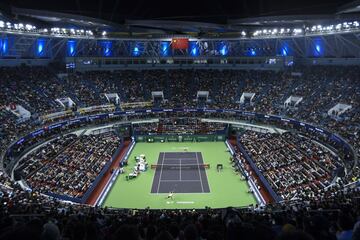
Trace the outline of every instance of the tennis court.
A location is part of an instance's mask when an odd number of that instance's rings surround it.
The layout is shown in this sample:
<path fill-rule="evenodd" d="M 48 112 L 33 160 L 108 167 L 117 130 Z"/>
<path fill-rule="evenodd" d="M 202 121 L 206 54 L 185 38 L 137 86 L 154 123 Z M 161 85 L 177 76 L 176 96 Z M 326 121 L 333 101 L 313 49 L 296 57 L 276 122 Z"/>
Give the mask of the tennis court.
<path fill-rule="evenodd" d="M 125 173 L 119 175 L 109 192 L 103 204 L 104 207 L 144 209 L 148 207 L 154 209 L 177 209 L 200 208 L 204 209 L 205 207 L 220 208 L 231 206 L 237 207 L 246 206 L 257 203 L 252 194 L 248 193 L 249 187 L 245 181 L 240 180 L 240 176 L 234 173 L 233 169 L 229 162 L 229 153 L 224 142 L 183 142 L 145 143 L 140 142 L 136 144 L 129 158 L 128 166 L 125 167 Z M 132 172 L 137 163 L 134 157 L 144 154 L 149 165 L 149 169 L 130 181 L 126 180 L 126 176 Z M 187 169 L 186 164 L 195 165 L 210 165 L 210 168 L 205 168 L 199 172 L 205 175 L 200 174 L 193 169 Z M 165 199 L 171 189 L 175 191 L 175 196 L 174 200 Z M 175 188 L 175 184 L 178 184 L 175 190 L 163 185 L 164 180 L 169 182 L 174 181 L 174 184 L 168 183 Z M 224 165 L 224 169 L 219 173 L 215 166 L 220 163 Z M 153 186 L 160 183 L 159 190 L 152 191 Z M 161 165 L 163 165 L 163 170 L 160 178 Z M 165 166 L 165 164 L 174 164 L 174 166 Z M 152 165 L 157 165 L 157 168 L 151 168 Z M 203 183 L 204 191 L 202 191 L 201 182 Z M 189 183 L 185 180 L 195 181 Z M 161 161 L 163 156 L 166 161 Z M 180 173 L 180 163 L 182 168 Z M 165 153 L 164 157 L 161 153 Z"/>
<path fill-rule="evenodd" d="M 210 191 L 203 159 L 201 152 L 160 152 L 157 163 L 155 166 L 155 173 L 151 190 L 151 193 L 168 193 L 171 191 L 177 193 L 209 193 Z"/>

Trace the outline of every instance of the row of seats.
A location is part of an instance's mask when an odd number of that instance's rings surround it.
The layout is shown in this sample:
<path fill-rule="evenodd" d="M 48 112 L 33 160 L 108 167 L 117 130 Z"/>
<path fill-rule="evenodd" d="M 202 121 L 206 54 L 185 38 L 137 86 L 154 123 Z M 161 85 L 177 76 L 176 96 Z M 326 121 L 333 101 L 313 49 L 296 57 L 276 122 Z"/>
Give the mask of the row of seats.
<path fill-rule="evenodd" d="M 275 192 L 284 200 L 300 199 L 305 200 L 322 198 L 321 194 L 324 188 L 329 186 L 336 173 L 335 171 L 343 166 L 342 161 L 337 156 L 333 155 L 330 151 L 309 139 L 290 133 L 279 134 L 261 133 L 250 131 L 246 131 L 239 140 L 257 167 L 267 180 Z"/>
<path fill-rule="evenodd" d="M 255 240 L 291 240 L 295 239 L 308 240 L 360 240 L 359 203 L 360 191 L 356 190 L 345 191 L 338 191 L 330 198 L 313 201 L 300 201 L 292 203 L 268 205 L 262 208 L 256 206 L 240 209 L 231 208 L 223 209 L 183 210 L 130 210 L 99 208 L 92 208 L 82 205 L 61 204 L 55 200 L 49 199 L 35 192 L 30 194 L 19 190 L 15 187 L 10 193 L 5 191 L 0 201 L 0 239 L 98 239 L 103 240 L 127 238 L 132 240 L 151 239 L 182 239 L 187 240 L 202 239 L 217 240 L 221 239 L 230 240 L 234 239 Z"/>
<path fill-rule="evenodd" d="M 148 124 L 135 124 L 133 125 L 135 133 L 138 135 L 144 135 L 161 134 L 165 133 L 166 134 L 214 134 L 224 130 L 226 126 L 221 123 L 205 123 L 200 121 L 202 120 L 195 118 L 182 118 L 163 118 L 159 119 L 159 122 Z"/>
<path fill-rule="evenodd" d="M 22 170 L 27 182 L 32 189 L 42 192 L 49 192 L 62 195 L 66 195 L 72 197 L 81 198 L 90 187 L 105 165 L 109 162 L 119 146 L 121 140 L 113 133 L 105 133 L 98 135 L 85 135 L 79 136 L 69 135 L 55 140 L 36 150 L 22 161 L 25 167 Z"/>

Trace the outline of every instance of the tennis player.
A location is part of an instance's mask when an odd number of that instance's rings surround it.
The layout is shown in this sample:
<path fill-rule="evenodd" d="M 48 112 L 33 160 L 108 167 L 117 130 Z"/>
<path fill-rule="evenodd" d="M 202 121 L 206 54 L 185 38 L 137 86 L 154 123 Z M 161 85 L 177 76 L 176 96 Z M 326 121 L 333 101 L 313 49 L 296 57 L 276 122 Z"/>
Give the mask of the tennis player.
<path fill-rule="evenodd" d="M 172 191 L 170 191 L 167 197 L 167 199 L 169 199 L 173 200 L 174 198 L 174 192 Z"/>

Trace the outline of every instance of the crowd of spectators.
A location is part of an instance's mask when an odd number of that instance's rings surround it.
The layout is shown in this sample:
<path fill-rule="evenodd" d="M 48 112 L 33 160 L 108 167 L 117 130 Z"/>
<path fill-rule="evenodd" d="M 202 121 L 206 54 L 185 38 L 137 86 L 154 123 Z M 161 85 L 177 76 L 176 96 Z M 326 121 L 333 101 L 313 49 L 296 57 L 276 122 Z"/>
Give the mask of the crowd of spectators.
<path fill-rule="evenodd" d="M 210 239 L 281 240 L 300 239 L 309 240 L 313 239 L 318 240 L 359 240 L 360 192 L 355 190 L 345 192 L 339 191 L 330 199 L 323 199 L 316 201 L 269 205 L 263 208 L 255 207 L 240 209 L 229 208 L 225 209 L 184 210 L 118 210 L 103 208 L 90 208 L 83 206 L 61 204 L 55 200 L 50 201 L 36 193 L 24 193 L 14 190 L 11 194 L 5 193 L 1 199 L 0 212 L 0 239 L 99 239 L 109 240 L 116 239 L 132 239 L 136 240 L 147 239 Z"/>
<path fill-rule="evenodd" d="M 143 102 L 152 100 L 151 91 L 163 91 L 168 106 L 196 106 L 196 91 L 209 91 L 209 100 L 208 107 L 214 107 L 241 108 L 261 112 L 293 115 L 311 121 L 315 121 L 325 112 L 338 102 L 351 104 L 354 109 L 353 113 L 358 114 L 356 110 L 359 106 L 359 78 L 357 74 L 357 67 L 318 67 L 302 68 L 276 72 L 272 71 L 238 70 L 149 70 L 137 71 L 133 70 L 109 72 L 103 71 L 67 74 L 61 78 L 49 72 L 45 67 L 34 67 L 4 68 L 0 70 L 3 77 L 1 83 L 3 88 L 1 105 L 6 106 L 14 102 L 23 105 L 33 112 L 44 113 L 59 110 L 59 105 L 55 102 L 55 98 L 68 97 L 73 99 L 77 105 L 82 106 L 100 105 L 106 103 L 104 93 L 116 93 L 120 96 L 121 102 Z M 297 112 L 292 109 L 283 109 L 283 103 L 290 95 L 305 97 Z M 239 99 L 243 92 L 255 93 L 254 105 L 250 106 L 240 106 Z M 291 75 L 295 72 L 301 75 Z"/>
<path fill-rule="evenodd" d="M 12 113 L 5 109 L 12 103 L 20 104 L 32 112 L 34 116 L 62 110 L 60 105 L 54 100 L 63 97 L 70 97 L 79 106 L 86 106 L 99 105 L 107 103 L 104 93 L 117 93 L 120 97 L 120 101 L 133 103 L 138 102 L 151 101 L 151 91 L 163 91 L 166 101 L 160 105 L 164 107 L 199 107 L 196 97 L 197 91 L 209 91 L 209 100 L 204 107 L 217 108 L 238 108 L 246 110 L 290 116 L 303 121 L 320 125 L 344 137 L 355 147 L 356 151 L 360 154 L 360 143 L 359 125 L 360 113 L 359 109 L 360 97 L 360 88 L 358 72 L 358 67 L 338 67 L 330 66 L 300 67 L 278 72 L 271 71 L 239 70 L 149 70 L 137 71 L 133 70 L 109 72 L 103 71 L 97 71 L 82 73 L 75 73 L 58 76 L 49 69 L 44 67 L 30 67 L 22 66 L 14 68 L 1 68 L 1 112 L 0 118 L 2 125 L 0 130 L 1 146 L 5 147 L 21 133 L 29 130 L 32 126 L 28 122 L 24 124 L 16 122 Z M 352 105 L 352 109 L 336 119 L 327 115 L 327 111 L 337 103 L 346 103 Z M 303 97 L 303 101 L 296 107 L 284 108 L 283 101 L 290 96 L 298 96 Z M 239 105 L 239 98 L 243 92 L 255 93 L 254 103 L 250 105 Z"/>
<path fill-rule="evenodd" d="M 41 113 L 52 112 L 58 109 L 59 106 L 57 106 L 53 97 L 53 93 L 60 92 L 62 87 L 54 84 L 55 80 L 54 76 L 44 67 L 29 67 L 21 66 L 23 67 L 5 68 L 0 68 L 0 73 L 1 79 L 0 83 L 1 89 L 1 95 L 0 106 L 7 106 L 12 103 L 21 105 L 26 109 L 33 113 Z"/>
<path fill-rule="evenodd" d="M 63 149 L 69 146 L 78 137 L 74 134 L 70 134 L 62 137 L 60 136 L 53 140 L 44 144 L 37 149 L 31 152 L 20 160 L 18 165 L 16 171 L 21 174 L 24 179 L 28 178 L 37 171 L 44 166 L 50 162 L 54 158 L 63 151 Z"/>
<path fill-rule="evenodd" d="M 191 135 L 196 134 L 213 134 L 220 133 L 224 134 L 225 128 L 226 126 L 222 123 L 215 123 L 217 122 L 211 123 L 203 122 L 197 118 L 181 117 L 176 118 L 163 118 L 159 119 L 159 122 L 155 122 L 150 124 L 134 124 L 133 126 L 135 135 L 139 135 L 170 134 L 176 135 L 187 134 Z"/>
<path fill-rule="evenodd" d="M 137 212 L 133 214 L 126 212 L 115 212 L 105 209 L 87 209 L 75 206 L 67 207 L 38 193 L 38 191 L 47 191 L 77 197 L 81 197 L 113 153 L 117 141 L 114 136 L 63 136 L 41 147 L 29 155 L 17 167 L 33 189 L 32 193 L 23 192 L 0 168 L 1 196 L 1 221 L 0 228 L 3 236 L 11 238 L 12 234 L 23 234 L 34 226 L 48 222 L 46 226 L 58 229 L 62 238 L 77 239 L 78 234 L 96 230 L 92 238 L 109 239 L 120 236 L 124 231 L 145 239 L 154 239 L 162 234 L 175 239 L 189 239 L 194 234 L 205 239 L 238 239 L 236 234 L 256 238 L 260 224 L 271 227 L 263 239 L 273 239 L 283 231 L 295 232 L 300 229 L 316 239 L 341 239 L 341 232 L 351 231 L 359 214 L 359 192 L 348 195 L 324 190 L 341 164 L 339 160 L 314 142 L 289 134 L 279 136 L 253 133 L 244 134 L 242 142 L 256 164 L 275 190 L 286 200 L 300 198 L 302 206 L 277 206 L 277 210 L 269 213 L 237 211 L 229 223 L 222 215 L 222 210 L 208 210 L 204 212 Z M 64 110 L 55 99 L 69 96 L 80 107 L 107 104 L 104 93 L 118 93 L 121 103 L 151 102 L 151 91 L 163 91 L 166 101 L 154 107 L 190 107 L 231 108 L 286 116 L 321 126 L 344 137 L 360 156 L 360 83 L 359 66 L 343 67 L 332 66 L 298 67 L 283 71 L 229 70 L 133 70 L 108 72 L 102 71 L 66 74 L 60 77 L 49 68 L 20 66 L 13 68 L 0 68 L 0 132 L 1 154 L 5 151 L 8 145 L 22 135 L 39 126 L 38 116 Z M 34 115 L 26 122 L 19 122 L 7 108 L 13 103 L 21 105 Z M 180 129 L 183 124 L 174 123 L 173 118 L 153 125 L 152 131 L 163 132 Z M 328 116 L 327 111 L 338 103 L 350 104 L 352 108 L 340 116 Z M 41 213 L 38 219 L 23 219 L 19 222 L 9 216 L 15 213 Z M 355 182 L 360 174 L 359 166 L 353 166 L 342 181 Z M 254 103 L 239 105 L 240 96 L 245 92 L 255 93 Z M 285 107 L 283 103 L 290 96 L 304 97 L 298 106 Z M 209 101 L 200 104 L 196 99 L 197 91 L 209 91 Z M 196 122 L 193 133 L 210 132 Z M 254 180 L 247 162 L 240 156 L 245 169 Z M 38 228 L 31 233 L 40 236 L 42 228 Z M 92 218 L 81 217 L 81 212 L 88 212 Z M 78 224 L 80 231 L 73 227 L 73 223 Z M 183 125 L 188 126 L 193 123 L 189 120 Z M 317 211 L 321 208 L 332 211 Z M 332 198 L 323 198 L 330 194 Z M 25 232 L 17 231 L 20 227 Z"/>
<path fill-rule="evenodd" d="M 64 139 L 48 143 L 47 145 L 37 150 L 29 156 L 25 161 L 32 160 L 28 167 L 23 169 L 27 182 L 31 188 L 43 192 L 49 192 L 79 198 L 81 198 L 99 174 L 107 162 L 111 160 L 114 153 L 119 146 L 120 140 L 114 133 L 106 133 L 97 135 L 82 135 L 78 137 L 70 136 Z"/>
<path fill-rule="evenodd" d="M 327 149 L 311 140 L 294 134 L 288 133 L 281 134 L 261 133 L 251 131 L 247 131 L 241 136 L 240 141 L 257 167 L 280 197 L 285 200 L 297 199 L 306 200 L 313 198 L 315 199 L 322 198 L 322 191 L 331 184 L 331 182 L 335 177 L 336 171 L 343 166 L 341 160 Z"/>
<path fill-rule="evenodd" d="M 359 106 L 360 100 L 360 80 L 358 75 L 359 67 L 330 67 L 322 66 L 293 68 L 285 71 L 227 70 L 134 70 L 107 72 L 103 71 L 95 71 L 83 73 L 75 73 L 58 76 L 48 68 L 42 67 L 30 67 L 23 66 L 12 68 L 1 68 L 1 110 L 1 122 L 3 126 L 0 132 L 2 146 L 6 146 L 3 135 L 9 139 L 30 128 L 31 124 L 27 123 L 22 126 L 14 121 L 11 113 L 4 109 L 13 103 L 19 104 L 27 109 L 35 116 L 63 110 L 55 98 L 70 97 L 77 106 L 90 106 L 108 103 L 104 93 L 118 93 L 121 103 L 147 102 L 152 100 L 151 91 L 163 91 L 166 101 L 160 105 L 156 104 L 153 106 L 174 107 L 199 107 L 196 97 L 197 91 L 209 91 L 209 101 L 200 107 L 219 108 L 238 108 L 252 111 L 277 114 L 293 117 L 306 122 L 318 124 L 344 137 L 351 143 L 360 154 L 359 120 L 360 116 Z M 352 109 L 335 119 L 327 115 L 327 111 L 337 103 L 344 103 L 352 105 Z M 297 106 L 285 108 L 283 102 L 290 96 L 298 96 L 303 97 L 303 101 Z M 255 93 L 253 104 L 239 105 L 240 96 L 245 92 Z"/>

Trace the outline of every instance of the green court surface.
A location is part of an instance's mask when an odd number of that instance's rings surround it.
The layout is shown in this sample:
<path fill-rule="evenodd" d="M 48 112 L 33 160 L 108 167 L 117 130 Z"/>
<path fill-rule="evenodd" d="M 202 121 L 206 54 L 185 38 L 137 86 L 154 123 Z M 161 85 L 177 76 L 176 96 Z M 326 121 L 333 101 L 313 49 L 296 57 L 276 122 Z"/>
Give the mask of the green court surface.
<path fill-rule="evenodd" d="M 137 143 L 134 148 L 128 160 L 129 164 L 125 169 L 125 173 L 119 175 L 108 194 L 103 204 L 103 207 L 124 208 L 134 208 L 141 209 L 149 207 L 153 209 L 186 209 L 212 207 L 210 208 L 239 207 L 249 206 L 256 203 L 254 196 L 248 192 L 249 188 L 246 181 L 240 180 L 240 176 L 235 173 L 229 162 L 230 155 L 224 142 L 181 142 L 167 143 Z M 134 157 L 144 153 L 149 164 L 156 164 L 159 156 L 159 152 L 184 152 L 183 148 L 188 148 L 188 152 L 201 152 L 205 163 L 209 163 L 211 167 L 206 172 L 210 188 L 210 193 L 176 193 L 173 200 L 166 200 L 167 194 L 152 194 L 151 189 L 154 176 L 156 170 L 149 168 L 146 172 L 142 172 L 137 178 L 127 181 L 126 180 L 127 173 L 131 172 L 136 163 Z M 216 171 L 216 165 L 219 163 L 223 164 L 224 169 L 220 172 Z"/>

